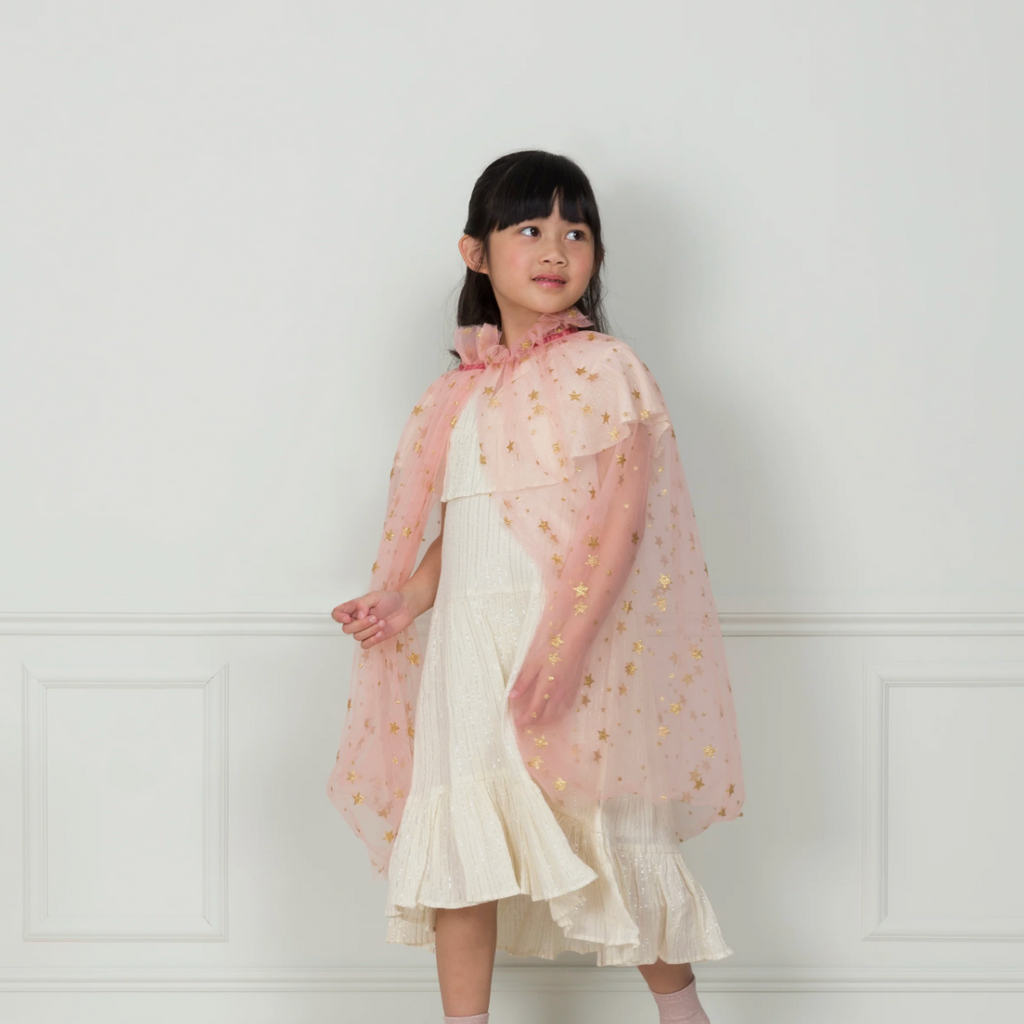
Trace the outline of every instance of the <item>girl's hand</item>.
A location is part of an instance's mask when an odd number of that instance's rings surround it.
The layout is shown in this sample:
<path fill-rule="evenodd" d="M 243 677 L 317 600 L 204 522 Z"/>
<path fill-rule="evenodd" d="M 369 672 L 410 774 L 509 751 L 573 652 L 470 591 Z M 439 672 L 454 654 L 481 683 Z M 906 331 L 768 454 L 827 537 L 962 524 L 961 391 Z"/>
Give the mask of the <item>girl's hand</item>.
<path fill-rule="evenodd" d="M 557 648 L 559 660 L 553 664 L 548 656 L 555 648 L 529 652 L 509 695 L 510 702 L 514 700 L 513 715 L 517 726 L 538 725 L 554 720 L 571 708 L 579 691 L 583 664 L 590 645 L 582 640 L 567 640 Z"/>
<path fill-rule="evenodd" d="M 334 620 L 342 623 L 344 632 L 352 634 L 364 649 L 368 649 L 388 639 L 408 626 L 414 618 L 405 593 L 395 590 L 376 590 L 337 606 L 331 613 Z"/>

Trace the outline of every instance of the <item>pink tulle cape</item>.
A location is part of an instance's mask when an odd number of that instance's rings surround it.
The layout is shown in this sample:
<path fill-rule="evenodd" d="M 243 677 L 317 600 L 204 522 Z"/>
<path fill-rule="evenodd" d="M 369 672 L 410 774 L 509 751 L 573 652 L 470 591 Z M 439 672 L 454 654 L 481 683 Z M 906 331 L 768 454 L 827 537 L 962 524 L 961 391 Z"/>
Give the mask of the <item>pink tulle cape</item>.
<path fill-rule="evenodd" d="M 480 455 L 499 514 L 542 571 L 546 601 L 523 665 L 543 666 L 540 682 L 553 702 L 540 721 L 515 726 L 520 752 L 533 779 L 566 814 L 587 814 L 596 802 L 630 794 L 670 807 L 679 841 L 741 814 L 744 790 L 736 717 L 716 608 L 667 405 L 650 372 L 625 342 L 587 329 L 593 324 L 575 308 L 540 317 L 520 346 L 510 352 L 494 324 L 457 329 L 454 339 L 462 364 L 435 380 L 417 402 L 401 435 L 391 471 L 385 520 L 369 589 L 397 589 L 413 574 L 427 536 L 437 533 L 450 430 L 475 392 Z M 416 703 L 422 662 L 420 642 L 412 626 L 368 651 L 356 645 L 342 735 L 327 794 L 368 848 L 373 867 L 385 873 L 411 781 Z"/>

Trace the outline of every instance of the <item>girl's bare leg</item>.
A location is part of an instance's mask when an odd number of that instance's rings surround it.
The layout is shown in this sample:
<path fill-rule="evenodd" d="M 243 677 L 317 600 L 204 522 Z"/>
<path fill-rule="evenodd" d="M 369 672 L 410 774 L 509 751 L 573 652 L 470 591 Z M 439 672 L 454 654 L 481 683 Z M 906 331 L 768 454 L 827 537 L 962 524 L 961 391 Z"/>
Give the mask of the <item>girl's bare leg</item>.
<path fill-rule="evenodd" d="M 662 994 L 676 992 L 688 985 L 694 974 L 689 963 L 681 964 L 666 964 L 659 958 L 654 964 L 639 965 L 639 969 L 652 992 Z"/>
<path fill-rule="evenodd" d="M 497 937 L 497 900 L 486 903 L 458 909 L 437 908 L 436 912 L 435 935 L 437 967 L 444 1014 L 453 1017 L 478 1015 L 488 1012 Z"/>

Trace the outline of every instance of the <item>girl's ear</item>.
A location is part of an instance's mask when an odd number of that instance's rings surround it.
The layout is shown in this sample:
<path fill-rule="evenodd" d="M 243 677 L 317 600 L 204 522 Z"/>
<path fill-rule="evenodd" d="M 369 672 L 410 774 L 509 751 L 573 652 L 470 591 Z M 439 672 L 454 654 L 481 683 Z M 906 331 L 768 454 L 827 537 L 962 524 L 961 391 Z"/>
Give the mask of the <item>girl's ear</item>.
<path fill-rule="evenodd" d="M 459 240 L 458 247 L 461 255 L 468 267 L 472 270 L 479 273 L 487 273 L 482 241 L 464 233 Z"/>

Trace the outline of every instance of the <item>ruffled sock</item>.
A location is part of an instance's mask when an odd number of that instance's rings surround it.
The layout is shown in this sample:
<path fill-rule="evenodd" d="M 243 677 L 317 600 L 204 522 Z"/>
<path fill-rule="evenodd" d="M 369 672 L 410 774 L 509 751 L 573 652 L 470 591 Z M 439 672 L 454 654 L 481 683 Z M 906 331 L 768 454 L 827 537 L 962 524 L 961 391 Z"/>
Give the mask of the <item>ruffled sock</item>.
<path fill-rule="evenodd" d="M 444 1024 L 488 1024 L 489 1020 L 489 1011 L 482 1014 L 467 1016 L 444 1016 Z"/>
<path fill-rule="evenodd" d="M 684 988 L 672 993 L 652 993 L 658 1007 L 660 1018 L 660 1024 L 711 1024 L 701 1005 L 696 990 L 696 978 L 694 977 Z"/>

